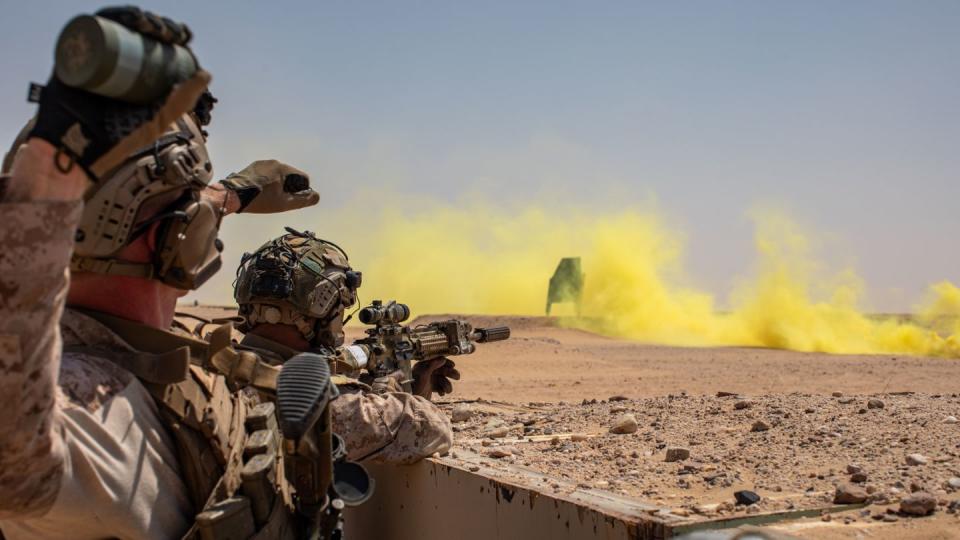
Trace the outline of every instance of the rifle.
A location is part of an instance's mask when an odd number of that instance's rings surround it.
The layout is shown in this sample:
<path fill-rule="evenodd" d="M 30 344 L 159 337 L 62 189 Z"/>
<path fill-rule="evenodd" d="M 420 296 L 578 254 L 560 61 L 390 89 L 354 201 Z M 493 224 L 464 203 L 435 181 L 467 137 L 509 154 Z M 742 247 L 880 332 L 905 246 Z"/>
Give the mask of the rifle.
<path fill-rule="evenodd" d="M 343 535 L 343 511 L 345 507 L 360 505 L 373 494 L 374 482 L 362 465 L 347 460 L 345 442 L 332 431 L 329 403 L 340 394 L 332 382 L 327 358 L 313 353 L 300 353 L 286 362 L 278 377 L 276 416 L 283 439 L 283 473 L 294 489 L 293 498 L 297 510 L 306 520 L 306 528 L 297 537 L 312 540 L 341 540 Z M 242 476 L 245 490 L 249 479 Z M 250 466 L 244 466 L 244 476 Z M 272 505 L 264 505 L 268 511 Z"/>
<path fill-rule="evenodd" d="M 378 299 L 359 311 L 360 322 L 374 327 L 366 330 L 367 337 L 355 341 L 353 346 L 361 349 L 366 358 L 366 370 L 375 377 L 382 377 L 400 369 L 404 374 L 403 388 L 408 392 L 412 389 L 413 376 L 412 367 L 414 362 L 448 356 L 471 354 L 476 350 L 475 344 L 506 340 L 511 336 L 509 327 L 474 328 L 465 320 L 453 319 L 414 326 L 406 326 L 399 324 L 409 319 L 410 311 L 407 305 L 391 301 L 385 305 Z"/>

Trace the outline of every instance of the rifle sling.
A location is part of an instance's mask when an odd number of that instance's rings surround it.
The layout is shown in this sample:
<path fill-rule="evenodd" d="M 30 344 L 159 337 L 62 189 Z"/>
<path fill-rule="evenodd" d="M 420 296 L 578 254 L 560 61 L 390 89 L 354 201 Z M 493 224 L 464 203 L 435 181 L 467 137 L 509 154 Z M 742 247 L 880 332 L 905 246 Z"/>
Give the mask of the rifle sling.
<path fill-rule="evenodd" d="M 213 370 L 225 376 L 234 389 L 249 385 L 263 391 L 272 392 L 276 390 L 276 379 L 280 368 L 268 365 L 255 354 L 247 351 L 236 352 L 231 343 L 232 324 L 228 323 L 216 328 L 209 336 L 210 342 L 152 327 L 101 312 L 78 309 L 82 313 L 104 324 L 139 353 L 108 356 L 145 381 L 161 384 L 177 383 L 186 379 L 188 368 L 190 364 Z"/>
<path fill-rule="evenodd" d="M 82 345 L 64 347 L 64 352 L 86 354 L 95 353 L 96 356 L 108 359 L 131 373 L 145 382 L 163 385 L 179 383 L 187 378 L 190 361 L 190 350 L 186 347 L 181 347 L 163 354 L 155 354 L 143 352 L 115 351 L 105 350 L 90 346 Z"/>

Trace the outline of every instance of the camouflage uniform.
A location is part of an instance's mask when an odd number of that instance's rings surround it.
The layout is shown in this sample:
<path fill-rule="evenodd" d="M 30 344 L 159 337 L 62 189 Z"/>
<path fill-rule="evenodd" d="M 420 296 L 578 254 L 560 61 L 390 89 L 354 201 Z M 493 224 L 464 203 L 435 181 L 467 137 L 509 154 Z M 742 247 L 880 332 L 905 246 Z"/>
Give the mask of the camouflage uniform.
<path fill-rule="evenodd" d="M 333 378 L 340 391 L 340 396 L 330 402 L 333 430 L 345 440 L 349 460 L 397 464 L 410 464 L 438 452 L 446 452 L 452 444 L 452 430 L 450 422 L 445 414 L 427 399 L 402 392 L 379 394 L 369 392 L 369 386 L 341 375 Z M 241 348 L 255 351 L 270 363 L 279 364 L 300 352 L 284 345 L 254 334 L 247 334 L 240 343 Z"/>
<path fill-rule="evenodd" d="M 0 203 L 4 223 L 0 230 L 0 406 L 10 420 L 0 423 L 0 526 L 7 538 L 170 538 L 182 536 L 192 521 L 194 511 L 179 468 L 175 446 L 160 418 L 155 401 L 139 380 L 107 359 L 87 353 L 62 353 L 62 346 L 93 346 L 122 354 L 134 349 L 102 324 L 79 313 L 64 309 L 73 236 L 81 211 L 81 203 Z"/>
<path fill-rule="evenodd" d="M 284 477 L 281 445 L 256 447 L 253 434 L 274 442 L 279 435 L 268 403 L 257 413 L 242 387 L 275 388 L 276 370 L 229 348 L 229 325 L 214 332 L 215 342 L 207 343 L 115 317 L 109 308 L 100 313 L 64 310 L 70 271 L 155 280 L 177 290 L 196 289 L 220 267 L 218 228 L 231 200 L 239 199 L 239 212 L 279 212 L 313 205 L 317 199 L 304 172 L 274 161 L 253 163 L 232 184 L 220 184 L 221 197 L 203 196 L 213 175 L 202 128 L 209 119 L 209 101 L 204 115 L 198 102 L 211 77 L 200 69 L 181 81 L 159 101 L 141 106 L 69 87 L 54 74 L 44 87 L 32 87 L 31 98 L 39 103 L 35 123 L 27 135 L 36 142 L 2 163 L 5 170 L 17 159 L 51 159 L 52 163 L 25 163 L 9 182 L 0 177 L 0 405 L 9 418 L 0 424 L 0 528 L 6 538 L 160 538 L 195 537 L 290 538 L 297 527 Z M 153 40 L 186 48 L 191 33 L 168 19 L 129 6 L 97 11 L 97 17 Z M 154 241 L 149 262 L 124 259 L 123 252 L 149 228 Z M 78 168 L 95 184 L 82 195 L 85 202 L 29 201 L 30 197 L 79 197 Z M 125 298 L 109 298 L 118 307 L 141 301 L 166 313 L 166 309 L 141 288 Z M 264 466 L 246 468 L 254 460 Z"/>

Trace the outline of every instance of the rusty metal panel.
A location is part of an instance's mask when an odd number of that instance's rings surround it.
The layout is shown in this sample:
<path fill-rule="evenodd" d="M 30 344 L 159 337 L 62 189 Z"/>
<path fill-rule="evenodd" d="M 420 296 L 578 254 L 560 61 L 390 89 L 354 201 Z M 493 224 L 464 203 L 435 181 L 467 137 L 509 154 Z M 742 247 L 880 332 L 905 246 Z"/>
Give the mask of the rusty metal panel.
<path fill-rule="evenodd" d="M 567 481 L 522 467 L 499 465 L 496 469 L 485 465 L 482 457 L 460 448 L 457 458 L 432 458 L 411 466 L 367 465 L 377 484 L 374 496 L 358 508 L 347 509 L 345 537 L 353 539 L 399 540 L 404 539 L 443 540 L 460 539 L 537 540 L 542 539 L 659 540 L 690 532 L 728 529 L 748 525 L 766 525 L 855 508 L 857 505 L 831 506 L 749 515 L 711 516 L 695 515 L 680 516 L 665 508 L 608 491 L 579 487 Z"/>
<path fill-rule="evenodd" d="M 346 516 L 347 538 L 448 540 L 453 539 L 577 539 L 592 538 L 608 540 L 623 539 L 661 539 L 670 531 L 660 520 L 652 515 L 658 508 L 615 496 L 597 497 L 597 493 L 555 495 L 540 489 L 470 471 L 447 460 L 431 459 L 412 466 L 369 466 L 377 483 L 375 496 L 362 506 L 349 510 Z"/>

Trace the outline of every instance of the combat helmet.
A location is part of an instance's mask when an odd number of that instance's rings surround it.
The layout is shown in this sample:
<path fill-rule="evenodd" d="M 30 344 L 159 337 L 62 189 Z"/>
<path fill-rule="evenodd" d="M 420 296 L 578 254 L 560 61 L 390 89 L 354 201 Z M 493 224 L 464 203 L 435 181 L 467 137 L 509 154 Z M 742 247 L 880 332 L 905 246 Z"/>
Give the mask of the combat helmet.
<path fill-rule="evenodd" d="M 87 190 L 84 196 L 84 209 L 76 234 L 74 251 L 71 261 L 71 271 L 154 279 L 183 290 L 196 289 L 220 268 L 222 244 L 217 237 L 222 211 L 199 197 L 212 178 L 212 168 L 206 146 L 206 133 L 202 128 L 210 122 L 210 114 L 217 100 L 207 91 L 201 97 L 194 109 L 178 118 L 157 141 L 134 152 L 120 165 Z M 158 222 L 155 256 L 150 262 L 138 263 L 118 259 L 119 252 Z M 35 121 L 33 118 L 20 132 L 3 160 L 1 173 L 9 173 L 19 149 L 25 144 Z"/>
<path fill-rule="evenodd" d="M 344 311 L 357 301 L 356 291 L 362 280 L 362 274 L 351 269 L 347 253 L 335 244 L 318 238 L 309 231 L 301 232 L 286 226 L 287 234 L 268 242 L 252 253 L 244 253 L 234 284 L 234 296 L 239 305 L 239 313 L 245 320 L 240 326 L 241 330 L 248 331 L 261 324 L 284 324 L 296 327 L 304 338 L 315 346 L 337 347 L 343 344 Z"/>
<path fill-rule="evenodd" d="M 174 287 L 187 290 L 196 289 L 220 268 L 222 244 L 217 237 L 222 210 L 198 196 L 212 178 L 212 168 L 200 128 L 189 115 L 184 115 L 154 144 L 137 152 L 86 195 L 84 214 L 78 226 L 74 253 L 71 263 L 71 271 L 128 276 L 159 280 Z M 156 222 L 160 222 L 154 259 L 148 263 L 135 263 L 117 259 L 117 254 Z"/>

